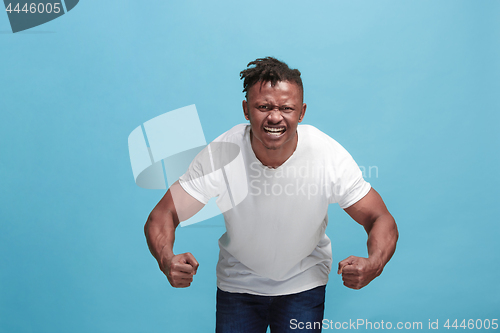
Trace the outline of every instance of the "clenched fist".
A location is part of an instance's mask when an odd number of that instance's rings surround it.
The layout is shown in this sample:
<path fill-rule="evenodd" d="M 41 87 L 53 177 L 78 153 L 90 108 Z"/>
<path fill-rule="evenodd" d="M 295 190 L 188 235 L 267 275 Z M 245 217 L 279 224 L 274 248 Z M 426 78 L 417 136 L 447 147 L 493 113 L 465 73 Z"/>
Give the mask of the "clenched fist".
<path fill-rule="evenodd" d="M 178 288 L 182 288 L 189 287 L 193 280 L 193 276 L 196 274 L 199 264 L 191 253 L 182 253 L 184 254 L 175 255 L 168 257 L 161 261 L 160 268 L 165 275 L 166 275 L 169 282 L 173 287 Z"/>
<path fill-rule="evenodd" d="M 383 269 L 383 264 L 369 258 L 351 256 L 339 262 L 337 273 L 342 275 L 343 284 L 347 287 L 354 289 L 360 289 L 367 285 L 375 278 L 380 275 Z"/>

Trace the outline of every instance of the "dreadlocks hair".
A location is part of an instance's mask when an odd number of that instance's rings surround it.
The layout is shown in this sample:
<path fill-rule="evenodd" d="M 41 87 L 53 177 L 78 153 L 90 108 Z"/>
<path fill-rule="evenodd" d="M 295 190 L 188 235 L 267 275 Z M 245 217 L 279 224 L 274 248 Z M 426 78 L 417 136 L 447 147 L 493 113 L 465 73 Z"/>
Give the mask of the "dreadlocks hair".
<path fill-rule="evenodd" d="M 240 79 L 243 79 L 243 92 L 245 92 L 245 97 L 248 98 L 248 90 L 255 84 L 259 82 L 270 82 L 273 87 L 280 81 L 287 81 L 297 83 L 303 94 L 303 87 L 299 69 L 290 69 L 287 64 L 272 57 L 267 57 L 265 58 L 259 58 L 247 64 L 248 68 L 240 72 Z"/>

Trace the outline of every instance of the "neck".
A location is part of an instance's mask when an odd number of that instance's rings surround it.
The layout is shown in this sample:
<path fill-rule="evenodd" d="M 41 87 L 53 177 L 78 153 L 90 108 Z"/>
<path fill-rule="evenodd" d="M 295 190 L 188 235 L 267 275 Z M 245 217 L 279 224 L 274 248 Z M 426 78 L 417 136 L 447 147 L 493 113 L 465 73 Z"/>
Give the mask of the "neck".
<path fill-rule="evenodd" d="M 253 139 L 253 135 L 250 130 L 250 136 L 251 146 L 254 153 L 258 160 L 264 165 L 270 168 L 276 168 L 280 166 L 287 160 L 290 158 L 296 149 L 298 141 L 298 137 L 297 132 L 291 141 L 286 143 L 282 146 L 276 149 L 270 149 L 263 146 L 261 142 Z"/>

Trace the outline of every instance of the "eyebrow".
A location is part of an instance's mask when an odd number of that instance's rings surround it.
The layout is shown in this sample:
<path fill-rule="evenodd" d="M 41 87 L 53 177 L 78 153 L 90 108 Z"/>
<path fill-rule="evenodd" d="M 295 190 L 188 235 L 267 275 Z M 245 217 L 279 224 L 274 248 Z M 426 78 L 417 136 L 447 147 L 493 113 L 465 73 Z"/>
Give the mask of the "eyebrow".
<path fill-rule="evenodd" d="M 258 99 L 255 103 L 255 105 L 276 105 L 275 103 L 265 100 L 258 101 Z M 297 106 L 293 103 L 283 103 L 277 106 L 287 106 L 293 107 Z"/>

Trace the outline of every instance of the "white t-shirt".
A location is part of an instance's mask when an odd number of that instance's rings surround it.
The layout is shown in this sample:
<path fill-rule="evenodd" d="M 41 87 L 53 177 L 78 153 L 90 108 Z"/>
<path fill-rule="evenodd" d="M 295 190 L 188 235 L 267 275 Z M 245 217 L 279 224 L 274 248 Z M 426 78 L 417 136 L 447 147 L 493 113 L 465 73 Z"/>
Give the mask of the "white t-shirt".
<path fill-rule="evenodd" d="M 178 180 L 186 192 L 205 205 L 213 197 L 217 197 L 216 203 L 223 213 L 227 231 L 219 240 L 220 253 L 217 268 L 217 284 L 220 289 L 230 292 L 242 292 L 260 295 L 281 295 L 301 292 L 327 283 L 332 261 L 330 239 L 324 234 L 328 220 L 327 211 L 329 203 L 338 203 L 341 208 L 347 208 L 365 196 L 371 187 L 363 178 L 360 169 L 347 151 L 338 143 L 327 135 L 310 125 L 298 125 L 298 141 L 295 153 L 280 166 L 274 169 L 264 166 L 256 157 L 250 144 L 250 125 L 241 123 L 220 136 L 209 145 L 194 159 L 186 173 Z"/>

